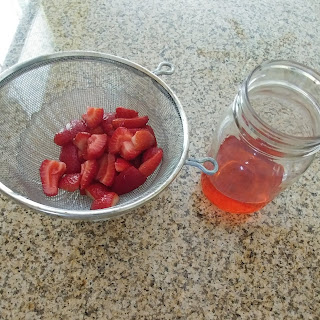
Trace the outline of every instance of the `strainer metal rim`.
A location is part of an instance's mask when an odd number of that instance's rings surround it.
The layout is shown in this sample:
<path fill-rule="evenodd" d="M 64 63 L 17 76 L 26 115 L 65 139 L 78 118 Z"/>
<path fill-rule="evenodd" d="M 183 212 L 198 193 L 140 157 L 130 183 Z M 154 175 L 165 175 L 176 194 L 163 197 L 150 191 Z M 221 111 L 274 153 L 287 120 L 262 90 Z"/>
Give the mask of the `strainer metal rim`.
<path fill-rule="evenodd" d="M 139 64 L 118 56 L 92 51 L 66 51 L 55 53 L 39 56 L 15 65 L 4 71 L 0 75 L 0 83 L 14 73 L 31 66 L 40 62 L 51 62 L 65 58 L 81 57 L 92 58 L 98 58 L 101 60 L 111 60 L 125 64 L 142 72 L 153 79 L 165 89 L 175 103 L 180 115 L 183 129 L 183 140 L 182 153 L 179 161 L 176 167 L 166 181 L 160 185 L 157 189 L 142 198 L 136 202 L 123 205 L 118 205 L 107 209 L 91 210 L 73 210 L 57 208 L 38 203 L 13 191 L 0 182 L 0 190 L 11 198 L 23 205 L 36 211 L 47 214 L 51 216 L 57 216 L 63 218 L 83 220 L 104 220 L 120 216 L 145 204 L 161 193 L 176 177 L 185 163 L 188 154 L 189 144 L 189 133 L 187 117 L 181 104 L 177 96 L 167 84 L 155 74 Z"/>

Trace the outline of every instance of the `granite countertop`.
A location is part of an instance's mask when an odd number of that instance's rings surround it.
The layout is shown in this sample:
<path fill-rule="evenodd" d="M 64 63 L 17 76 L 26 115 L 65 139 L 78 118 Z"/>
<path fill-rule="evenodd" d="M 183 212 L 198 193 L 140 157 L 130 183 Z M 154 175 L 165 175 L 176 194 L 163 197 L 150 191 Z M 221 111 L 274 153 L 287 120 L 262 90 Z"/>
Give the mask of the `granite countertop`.
<path fill-rule="evenodd" d="M 21 207 L 2 194 L 0 200 L 0 319 L 238 319 L 320 319 L 320 160 L 318 156 L 303 177 L 263 209 L 251 215 L 240 216 L 224 213 L 215 208 L 202 194 L 199 182 L 199 170 L 185 166 L 176 179 L 155 199 L 144 206 L 122 217 L 103 222 L 86 222 L 54 219 Z M 0 34 L 12 35 L 7 47 L 0 47 L 2 69 L 38 55 L 67 50 L 92 50 L 121 56 L 153 70 L 161 61 L 171 61 L 177 69 L 172 76 L 163 76 L 163 80 L 173 89 L 181 101 L 189 120 L 190 132 L 190 157 L 205 156 L 209 144 L 210 136 L 220 114 L 231 102 L 241 81 L 257 64 L 269 59 L 291 59 L 320 70 L 320 18 L 320 3 L 315 0 L 262 0 L 258 1 L 222 0 L 160 0 L 148 1 L 126 0 L 110 1 L 102 0 L 36 1 L 19 0 L 0 4 L 1 21 L 8 19 Z"/>

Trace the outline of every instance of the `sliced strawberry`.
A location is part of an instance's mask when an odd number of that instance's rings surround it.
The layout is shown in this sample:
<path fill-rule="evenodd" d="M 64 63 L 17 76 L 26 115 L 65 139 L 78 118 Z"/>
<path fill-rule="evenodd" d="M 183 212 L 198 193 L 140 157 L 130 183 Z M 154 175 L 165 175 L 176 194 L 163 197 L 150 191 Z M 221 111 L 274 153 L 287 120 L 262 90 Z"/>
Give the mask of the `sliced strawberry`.
<path fill-rule="evenodd" d="M 108 148 L 109 152 L 114 154 L 119 153 L 122 146 L 123 142 L 127 141 L 131 141 L 132 136 L 133 136 L 128 129 L 123 127 L 118 127 L 114 132 L 109 142 Z"/>
<path fill-rule="evenodd" d="M 66 127 L 59 132 L 55 134 L 54 139 L 54 141 L 57 145 L 61 146 L 71 141 L 75 137 L 78 132 L 87 131 L 87 125 L 81 120 L 72 120 L 71 122 L 66 125 Z"/>
<path fill-rule="evenodd" d="M 81 164 L 86 161 L 85 156 L 86 149 L 85 151 L 78 150 L 78 158 Z"/>
<path fill-rule="evenodd" d="M 73 140 L 73 144 L 78 148 L 78 158 L 81 163 L 83 163 L 86 159 L 87 158 L 86 155 L 87 150 L 88 140 L 91 136 L 92 135 L 88 132 L 79 132 L 75 137 Z"/>
<path fill-rule="evenodd" d="M 142 128 L 128 128 L 128 129 L 133 136 L 137 131 L 142 130 Z"/>
<path fill-rule="evenodd" d="M 59 180 L 66 170 L 66 163 L 55 160 L 44 160 L 41 164 L 39 171 L 42 184 L 43 192 L 48 196 L 54 196 L 58 194 L 58 186 Z"/>
<path fill-rule="evenodd" d="M 147 130 L 154 136 L 155 140 L 156 138 L 154 131 L 150 125 L 146 125 L 145 127 L 144 125 L 143 129 Z M 142 128 L 129 128 L 128 130 L 134 135 L 137 131 L 141 130 Z"/>
<path fill-rule="evenodd" d="M 147 149 L 142 155 L 142 162 L 146 162 L 148 160 L 156 154 L 157 154 L 160 149 L 161 148 L 155 147 L 154 147 Z"/>
<path fill-rule="evenodd" d="M 133 118 L 138 117 L 138 112 L 136 110 L 124 108 L 125 107 L 117 107 L 116 110 L 116 117 L 119 118 Z"/>
<path fill-rule="evenodd" d="M 150 148 L 151 147 L 155 144 L 156 140 L 154 136 L 150 131 L 143 129 L 139 130 L 134 134 L 134 135 L 131 140 L 136 150 L 143 151 Z"/>
<path fill-rule="evenodd" d="M 131 128 L 140 128 L 144 127 L 147 123 L 149 119 L 148 116 L 142 116 L 144 117 L 126 118 L 117 118 L 112 121 L 112 124 L 114 128 L 122 127 Z"/>
<path fill-rule="evenodd" d="M 80 190 L 84 190 L 85 188 L 89 186 L 94 179 L 97 173 L 98 169 L 98 164 L 97 160 L 93 159 L 94 160 L 87 160 L 83 163 L 81 165 L 81 175 L 80 186 Z"/>
<path fill-rule="evenodd" d="M 101 134 L 105 133 L 103 128 L 102 125 L 98 125 L 98 126 L 92 129 L 89 129 L 89 132 L 92 134 Z"/>
<path fill-rule="evenodd" d="M 112 189 L 115 192 L 119 195 L 121 195 L 130 192 L 135 189 L 142 185 L 146 180 L 146 178 L 138 169 L 133 166 L 131 166 L 116 176 Z"/>
<path fill-rule="evenodd" d="M 128 161 L 120 157 L 118 157 L 115 162 L 115 169 L 117 172 L 121 172 L 128 168 L 129 167 L 133 165 Z"/>
<path fill-rule="evenodd" d="M 139 170 L 143 175 L 147 177 L 153 173 L 156 169 L 160 163 L 162 159 L 163 154 L 163 150 L 160 148 L 158 148 L 157 152 L 150 158 L 144 162 L 143 162 L 139 168 Z"/>
<path fill-rule="evenodd" d="M 85 155 L 84 153 L 84 158 L 88 160 L 92 159 L 96 159 L 100 158 L 103 154 L 105 150 L 107 144 L 107 140 L 108 138 L 107 134 L 103 133 L 104 134 L 92 134 L 89 138 L 87 142 L 87 149 Z"/>
<path fill-rule="evenodd" d="M 60 153 L 59 160 L 65 163 L 67 167 L 66 172 L 67 173 L 79 173 L 81 170 L 81 163 L 78 156 L 78 150 L 76 146 L 71 142 L 67 142 L 69 143 L 62 145 Z"/>
<path fill-rule="evenodd" d="M 121 157 L 125 159 L 126 160 L 132 160 L 138 156 L 141 152 L 140 150 L 136 150 L 132 142 L 130 141 L 127 141 L 123 142 L 121 147 L 120 152 Z"/>
<path fill-rule="evenodd" d="M 80 185 L 80 181 L 81 175 L 80 173 L 71 173 L 69 174 L 65 174 L 59 181 L 58 187 L 61 189 L 65 190 L 69 192 L 73 192 L 79 189 Z"/>
<path fill-rule="evenodd" d="M 94 199 L 98 199 L 102 197 L 107 193 L 111 191 L 103 184 L 99 182 L 95 183 L 94 183 L 88 186 L 85 190 L 87 196 L 94 200 Z"/>
<path fill-rule="evenodd" d="M 115 157 L 112 153 L 108 153 L 104 155 L 103 155 L 99 162 L 99 169 L 96 176 L 96 179 L 102 183 L 107 186 L 111 186 L 113 183 L 115 176 L 116 173 L 115 168 Z"/>
<path fill-rule="evenodd" d="M 103 118 L 104 112 L 103 108 L 89 107 L 87 107 L 87 111 L 86 113 L 82 115 L 82 118 L 86 123 L 88 127 L 88 128 L 92 129 L 96 127 L 102 122 Z"/>
<path fill-rule="evenodd" d="M 154 137 L 155 138 L 155 142 L 154 146 L 157 146 L 157 141 L 154 130 L 153 129 L 150 125 L 147 125 L 143 128 L 149 131 Z"/>
<path fill-rule="evenodd" d="M 155 138 L 156 138 L 153 128 L 149 125 L 146 125 L 145 128 L 146 129 L 151 133 L 152 133 Z"/>
<path fill-rule="evenodd" d="M 73 142 L 73 144 L 76 145 L 79 150 L 82 151 L 86 150 L 87 148 L 88 139 L 90 138 L 91 134 L 92 133 L 86 132 L 80 132 L 74 137 Z"/>
<path fill-rule="evenodd" d="M 116 193 L 112 192 L 109 192 L 102 197 L 93 201 L 91 206 L 91 210 L 95 210 L 107 208 L 114 206 L 119 202 L 119 197 Z"/>
<path fill-rule="evenodd" d="M 135 168 L 139 168 L 142 163 L 142 154 L 138 155 L 137 157 L 130 161 L 130 162 Z"/>
<path fill-rule="evenodd" d="M 112 119 L 113 121 L 116 117 L 116 113 L 114 112 L 110 112 L 112 113 L 105 113 L 103 117 L 103 119 L 101 125 L 104 130 L 104 132 L 108 134 L 108 136 L 112 136 L 114 129 L 112 125 Z"/>

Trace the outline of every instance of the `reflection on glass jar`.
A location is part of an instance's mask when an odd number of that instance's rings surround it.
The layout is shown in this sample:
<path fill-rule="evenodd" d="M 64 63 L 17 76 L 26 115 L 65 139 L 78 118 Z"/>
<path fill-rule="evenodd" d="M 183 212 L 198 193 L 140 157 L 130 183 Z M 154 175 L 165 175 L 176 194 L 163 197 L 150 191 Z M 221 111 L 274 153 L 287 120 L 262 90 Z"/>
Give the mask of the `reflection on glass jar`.
<path fill-rule="evenodd" d="M 216 128 L 209 152 L 210 157 L 216 158 L 219 166 L 218 172 L 212 176 L 202 175 L 202 189 L 207 198 L 222 210 L 235 213 L 250 213 L 259 210 L 272 200 L 276 195 L 297 180 L 306 170 L 310 165 L 320 147 L 320 75 L 307 67 L 291 61 L 273 61 L 263 64 L 256 68 L 243 83 L 233 103 L 226 112 Z"/>

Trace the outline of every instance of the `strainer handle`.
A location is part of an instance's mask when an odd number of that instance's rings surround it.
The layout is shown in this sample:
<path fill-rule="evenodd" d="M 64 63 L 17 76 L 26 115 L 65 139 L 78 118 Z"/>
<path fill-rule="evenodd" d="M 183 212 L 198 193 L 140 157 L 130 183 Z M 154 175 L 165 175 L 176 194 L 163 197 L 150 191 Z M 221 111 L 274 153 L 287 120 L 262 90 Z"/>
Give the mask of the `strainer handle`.
<path fill-rule="evenodd" d="M 169 62 L 163 61 L 165 62 L 161 62 L 158 66 L 153 72 L 154 74 L 158 76 L 163 75 L 170 75 L 174 73 L 174 65 Z M 167 67 L 170 69 L 163 69 L 163 67 Z"/>
<path fill-rule="evenodd" d="M 204 157 L 206 158 L 196 159 L 190 159 L 186 160 L 185 164 L 188 165 L 190 165 L 198 168 L 203 172 L 208 175 L 212 175 L 216 173 L 218 170 L 218 164 L 216 160 L 210 157 Z M 201 163 L 206 163 L 204 162 L 209 162 L 214 165 L 214 168 L 212 169 L 208 169 Z"/>

